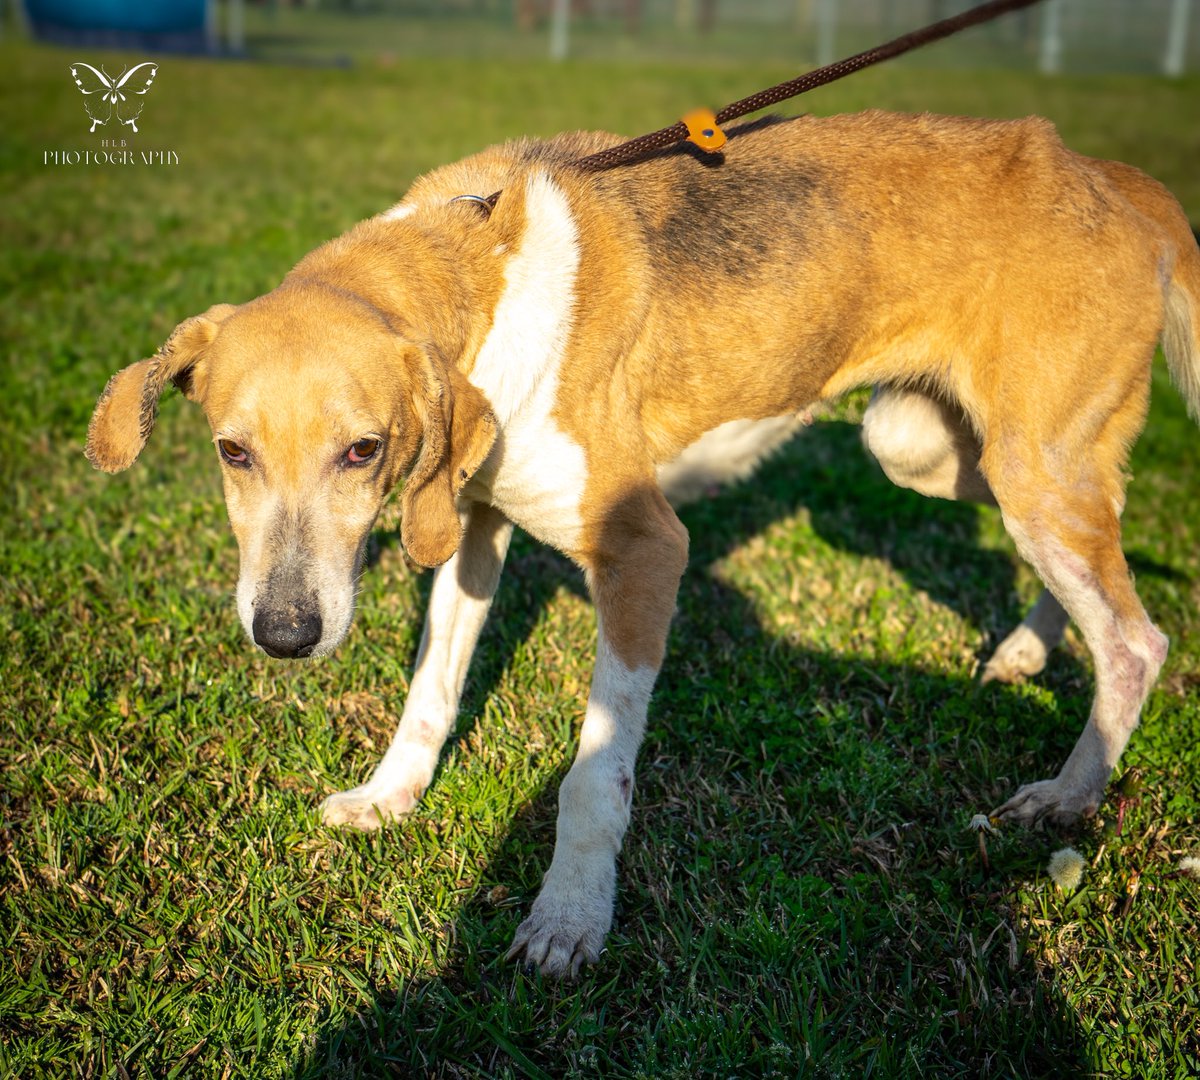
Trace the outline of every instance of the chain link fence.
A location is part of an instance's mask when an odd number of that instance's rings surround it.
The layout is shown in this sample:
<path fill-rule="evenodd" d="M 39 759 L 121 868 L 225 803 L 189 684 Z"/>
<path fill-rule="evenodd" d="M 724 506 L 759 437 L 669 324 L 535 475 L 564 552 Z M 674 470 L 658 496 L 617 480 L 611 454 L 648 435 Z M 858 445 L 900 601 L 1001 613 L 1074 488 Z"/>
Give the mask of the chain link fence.
<path fill-rule="evenodd" d="M 695 56 L 781 54 L 820 65 L 973 6 L 961 0 L 296 0 L 301 9 L 351 15 L 390 15 L 425 24 L 426 35 L 437 38 L 436 30 L 476 28 L 478 33 L 525 39 L 523 53 L 549 52 L 558 57 L 594 55 L 598 50 L 627 55 Z M 1046 0 L 1041 4 L 965 33 L 951 43 L 921 54 L 923 64 L 943 66 L 998 66 L 1081 73 L 1136 72 L 1177 76 L 1200 70 L 1200 0 Z M 283 0 L 265 0 L 268 8 Z"/>
<path fill-rule="evenodd" d="M 31 23 L 36 37 L 129 47 L 148 43 L 146 14 L 157 15 L 190 5 L 208 14 L 197 26 L 192 50 L 352 63 L 356 57 L 417 55 L 582 58 L 597 57 L 692 62 L 772 60 L 798 67 L 823 65 L 965 10 L 981 0 L 174 0 L 151 5 L 131 0 L 0 0 L 0 24 Z M 1070 73 L 1156 73 L 1174 77 L 1200 72 L 1200 0 L 1046 0 L 1031 8 L 1015 12 L 898 61 L 923 67 L 1008 68 Z M 77 15 L 64 23 L 62 12 L 69 9 Z M 113 21 L 114 12 L 135 15 Z"/>

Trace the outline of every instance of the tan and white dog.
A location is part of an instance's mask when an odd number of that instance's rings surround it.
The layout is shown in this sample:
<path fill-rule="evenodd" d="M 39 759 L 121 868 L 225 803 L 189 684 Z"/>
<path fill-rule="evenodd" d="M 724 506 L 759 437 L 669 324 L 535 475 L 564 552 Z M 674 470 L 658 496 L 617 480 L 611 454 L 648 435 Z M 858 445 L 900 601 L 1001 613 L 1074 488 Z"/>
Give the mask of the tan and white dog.
<path fill-rule="evenodd" d="M 1145 422 L 1154 349 L 1161 336 L 1173 374 L 1194 413 L 1200 406 L 1200 255 L 1180 207 L 1163 187 L 1131 167 L 1069 152 L 1046 121 L 997 122 L 881 113 L 750 123 L 732 131 L 722 159 L 679 148 L 615 170 L 588 175 L 570 161 L 620 140 L 595 133 L 505 144 L 421 178 L 401 203 L 306 256 L 273 292 L 239 306 L 219 305 L 181 324 L 157 354 L 117 373 L 99 400 L 88 434 L 87 457 L 102 470 L 126 469 L 143 449 L 168 380 L 205 408 L 220 458 L 229 513 L 241 554 L 237 609 L 252 640 L 274 657 L 327 655 L 348 632 L 366 538 L 387 495 L 401 480 L 402 542 L 416 563 L 438 567 L 410 693 L 393 742 L 369 781 L 324 801 L 324 821 L 369 828 L 412 809 L 426 788 L 455 719 L 472 652 L 496 587 L 514 523 L 581 565 L 598 612 L 598 652 L 577 757 L 561 786 L 556 848 L 541 891 L 510 952 L 559 977 L 598 957 L 612 917 L 616 860 L 630 816 L 634 766 L 689 544 L 665 494 L 740 473 L 790 432 L 801 409 L 867 383 L 878 387 L 863 424 L 866 443 L 893 481 L 928 495 L 997 502 L 1009 533 L 1050 590 L 992 660 L 989 677 L 1037 672 L 1071 617 L 1095 658 L 1097 693 L 1085 730 L 1057 777 L 1024 786 L 996 813 L 1022 823 L 1094 814 L 1168 649 L 1133 590 L 1119 540 L 1127 451 Z"/>

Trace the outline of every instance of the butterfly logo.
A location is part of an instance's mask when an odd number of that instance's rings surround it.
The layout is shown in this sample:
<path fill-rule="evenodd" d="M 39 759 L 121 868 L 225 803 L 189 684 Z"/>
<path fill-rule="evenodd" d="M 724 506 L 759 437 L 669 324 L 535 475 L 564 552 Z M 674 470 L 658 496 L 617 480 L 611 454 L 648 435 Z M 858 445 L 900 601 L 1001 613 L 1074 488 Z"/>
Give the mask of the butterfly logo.
<path fill-rule="evenodd" d="M 115 78 L 89 64 L 78 62 L 71 65 L 70 73 L 84 97 L 85 108 L 92 121 L 90 132 L 94 132 L 97 126 L 106 124 L 115 114 L 120 123 L 129 125 L 136 134 L 138 130 L 136 122 L 145 104 L 141 99 L 149 90 L 157 73 L 158 65 L 152 62 L 143 62 L 123 71 Z"/>

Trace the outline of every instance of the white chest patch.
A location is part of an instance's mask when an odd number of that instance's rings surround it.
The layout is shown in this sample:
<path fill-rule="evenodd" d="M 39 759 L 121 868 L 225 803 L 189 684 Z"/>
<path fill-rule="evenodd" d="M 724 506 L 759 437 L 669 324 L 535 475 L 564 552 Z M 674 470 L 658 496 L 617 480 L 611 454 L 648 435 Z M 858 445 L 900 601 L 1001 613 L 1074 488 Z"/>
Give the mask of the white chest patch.
<path fill-rule="evenodd" d="M 518 247 L 504 268 L 505 285 L 493 316 L 493 325 L 477 356 L 470 380 L 485 393 L 502 428 L 522 410 L 544 379 L 555 377 L 572 328 L 579 251 L 576 225 L 564 194 L 548 177 L 535 173 L 526 184 L 526 226 Z"/>
<path fill-rule="evenodd" d="M 551 416 L 557 401 L 560 368 L 572 327 L 579 256 L 577 229 L 564 193 L 547 177 L 535 174 L 528 182 L 526 192 L 526 228 L 505 269 L 505 284 L 488 334 L 468 379 L 485 394 L 496 416 L 500 434 L 491 456 L 465 493 L 485 498 L 532 535 L 567 552 L 576 549 L 581 529 L 580 504 L 588 473 L 583 448 L 559 429 Z"/>

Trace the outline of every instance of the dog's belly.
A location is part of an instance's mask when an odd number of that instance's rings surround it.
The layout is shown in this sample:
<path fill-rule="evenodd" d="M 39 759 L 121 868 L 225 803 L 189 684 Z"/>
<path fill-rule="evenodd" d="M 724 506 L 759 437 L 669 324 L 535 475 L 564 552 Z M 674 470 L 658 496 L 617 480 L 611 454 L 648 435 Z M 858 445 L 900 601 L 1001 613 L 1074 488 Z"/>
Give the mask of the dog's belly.
<path fill-rule="evenodd" d="M 801 414 L 792 413 L 763 420 L 734 420 L 713 428 L 687 447 L 676 459 L 658 466 L 657 477 L 660 486 L 671 505 L 678 507 L 700 498 L 714 487 L 736 482 L 749 476 L 767 456 L 794 436 L 805 422 Z"/>

